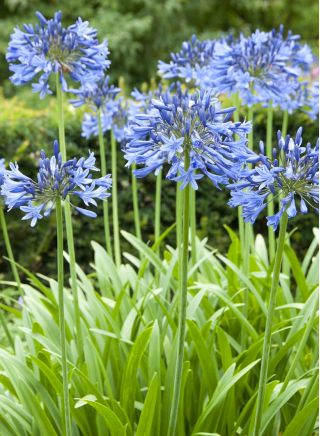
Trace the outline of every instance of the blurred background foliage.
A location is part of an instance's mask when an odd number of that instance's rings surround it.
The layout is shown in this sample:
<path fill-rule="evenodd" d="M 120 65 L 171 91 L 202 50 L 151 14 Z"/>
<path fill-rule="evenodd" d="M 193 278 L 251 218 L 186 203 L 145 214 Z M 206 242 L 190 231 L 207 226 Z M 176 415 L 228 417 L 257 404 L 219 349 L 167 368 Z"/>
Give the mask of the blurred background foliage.
<path fill-rule="evenodd" d="M 281 24 L 302 36 L 302 40 L 311 45 L 317 55 L 318 29 L 318 3 L 314 0 L 149 0 L 85 0 L 44 1 L 34 0 L 2 0 L 0 10 L 0 153 L 7 160 L 17 160 L 21 166 L 31 173 L 35 171 L 34 162 L 41 147 L 48 150 L 57 135 L 55 101 L 48 96 L 44 101 L 31 92 L 31 87 L 14 87 L 8 79 L 10 74 L 5 58 L 8 41 L 14 26 L 35 21 L 34 13 L 37 9 L 49 18 L 58 9 L 62 10 L 66 26 L 79 16 L 90 21 L 91 25 L 97 28 L 101 39 L 107 37 L 109 41 L 111 63 L 110 74 L 115 84 L 121 78 L 128 92 L 135 86 L 140 87 L 156 80 L 156 66 L 159 59 L 168 61 L 170 52 L 179 50 L 183 40 L 188 40 L 194 32 L 200 38 L 214 38 L 228 32 L 236 34 L 240 32 L 249 33 L 257 28 L 268 30 Z M 55 242 L 54 217 L 39 223 L 36 229 L 31 229 L 26 222 L 20 221 L 20 213 L 16 212 L 8 215 L 9 227 L 18 261 L 28 268 L 46 274 L 55 272 L 54 246 Z M 199 237 L 208 236 L 210 244 L 225 252 L 228 245 L 228 236 L 223 224 L 236 228 L 237 222 L 237 212 L 226 205 L 227 193 L 218 191 L 207 181 L 202 180 L 197 194 L 198 232 Z M 103 243 L 103 225 L 101 217 L 93 221 L 77 215 L 75 222 L 78 261 L 86 270 L 91 258 L 89 241 L 93 239 Z M 81 137 L 81 122 L 82 112 L 66 105 L 66 133 L 70 155 L 81 155 L 88 147 L 98 153 L 96 140 L 88 141 Z M 139 184 L 141 219 L 144 238 L 152 243 L 155 182 L 155 177 L 151 176 Z M 119 152 L 119 201 L 121 226 L 128 231 L 134 232 L 129 171 L 124 167 L 122 157 Z M 311 215 L 294 219 L 291 228 L 300 227 L 292 236 L 293 243 L 301 258 L 312 237 L 312 227 L 317 224 L 316 218 Z M 164 229 L 175 221 L 175 184 L 164 181 L 162 223 Z M 304 138 L 314 144 L 318 133 L 317 125 L 302 113 L 296 113 L 289 118 L 289 131 L 294 133 L 300 124 L 304 127 Z M 265 137 L 266 112 L 262 110 L 256 115 L 255 142 Z M 257 223 L 256 230 L 265 233 L 265 221 L 263 217 Z M 280 113 L 275 115 L 275 131 L 281 127 L 282 117 Z M 3 274 L 8 270 L 6 262 L 1 261 L 0 270 Z M 174 231 L 168 242 L 174 243 Z M 1 237 L 0 250 L 5 253 Z M 129 249 L 124 243 L 124 250 Z"/>

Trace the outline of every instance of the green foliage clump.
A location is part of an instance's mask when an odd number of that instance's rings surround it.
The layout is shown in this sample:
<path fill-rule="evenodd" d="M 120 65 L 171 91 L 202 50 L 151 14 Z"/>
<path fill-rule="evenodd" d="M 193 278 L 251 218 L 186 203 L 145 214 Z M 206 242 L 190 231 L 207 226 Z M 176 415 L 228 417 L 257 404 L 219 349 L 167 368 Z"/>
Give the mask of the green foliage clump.
<path fill-rule="evenodd" d="M 178 250 L 167 245 L 163 256 L 127 232 L 122 233 L 131 248 L 119 270 L 100 244 L 93 242 L 94 260 L 90 276 L 78 268 L 78 284 L 84 347 L 84 361 L 79 361 L 72 296 L 68 288 L 64 289 L 68 353 L 70 409 L 73 423 L 72 432 L 73 436 L 161 436 L 167 434 L 176 357 L 176 334 L 178 326 Z M 226 257 L 210 250 L 204 240 L 197 239 L 196 261 L 197 266 L 193 272 L 189 264 L 187 324 L 180 407 L 176 436 L 214 434 L 224 436 L 252 434 L 259 378 L 260 360 L 273 267 L 268 258 L 266 243 L 260 234 L 255 238 L 255 250 L 249 260 L 250 270 L 248 275 L 243 275 L 240 244 L 236 235 L 229 229 L 232 240 Z M 29 284 L 23 285 L 23 298 L 16 306 L 2 304 L 1 308 L 8 311 L 8 325 L 14 337 L 13 351 L 0 331 L 0 435 L 61 435 L 61 404 L 62 386 L 58 312 L 58 285 L 52 278 L 39 278 L 28 272 Z M 261 430 L 264 435 L 311 436 L 315 435 L 318 401 L 318 340 L 316 315 L 318 304 L 317 288 L 319 259 L 316 240 L 310 247 L 302 264 L 297 261 L 290 247 L 286 246 L 284 260 L 289 263 L 293 274 L 292 287 L 288 276 L 283 274 L 277 294 L 277 307 L 272 336 L 273 345 L 269 363 L 269 372 Z M 242 311 L 245 298 L 244 288 L 249 289 L 247 317 Z"/>

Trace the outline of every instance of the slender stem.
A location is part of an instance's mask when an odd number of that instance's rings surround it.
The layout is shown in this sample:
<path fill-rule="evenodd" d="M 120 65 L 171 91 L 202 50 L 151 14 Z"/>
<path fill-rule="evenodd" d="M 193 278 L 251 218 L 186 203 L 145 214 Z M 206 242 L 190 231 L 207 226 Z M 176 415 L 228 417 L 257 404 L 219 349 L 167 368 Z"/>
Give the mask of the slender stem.
<path fill-rule="evenodd" d="M 251 121 L 252 123 L 252 128 L 248 135 L 248 148 L 252 150 L 253 148 L 253 133 L 254 135 L 253 119 L 254 115 L 253 106 L 249 106 L 251 107 L 248 107 L 248 121 Z"/>
<path fill-rule="evenodd" d="M 133 206 L 134 220 L 136 236 L 139 240 L 142 240 L 141 229 L 140 221 L 139 206 L 138 197 L 137 180 L 134 174 L 134 171 L 136 167 L 133 163 L 132 170 L 132 190 Z"/>
<path fill-rule="evenodd" d="M 119 227 L 118 208 L 118 200 L 117 177 L 117 144 L 113 133 L 111 129 L 111 149 L 112 171 L 112 201 L 113 223 L 114 249 L 115 255 L 115 262 L 118 268 L 121 264 L 120 239 Z"/>
<path fill-rule="evenodd" d="M 249 223 L 245 223 L 244 230 L 244 234 L 243 259 L 243 272 L 246 278 L 249 276 L 250 268 L 249 259 L 250 261 L 250 236 L 251 238 L 250 230 L 253 225 Z M 249 298 L 249 291 L 247 287 L 244 290 L 244 303 L 242 312 L 244 317 L 247 319 L 248 314 Z M 246 330 L 242 328 L 241 333 L 241 343 L 242 347 L 245 347 L 246 337 Z"/>
<path fill-rule="evenodd" d="M 160 170 L 156 178 L 156 187 L 155 208 L 155 242 L 157 242 L 160 237 L 161 229 L 161 219 L 160 221 L 161 213 L 161 203 L 162 183 L 162 170 Z M 157 251 L 159 254 L 159 249 L 160 247 L 158 246 Z"/>
<path fill-rule="evenodd" d="M 240 244 L 241 248 L 241 250 L 244 244 L 244 223 L 242 215 L 242 207 L 238 207 L 238 225 Z M 236 108 L 235 112 L 233 114 L 234 120 L 235 122 L 239 122 L 239 110 L 240 106 L 238 93 L 233 94 L 233 104 Z"/>
<path fill-rule="evenodd" d="M 68 369 L 67 365 L 66 342 L 65 320 L 64 307 L 64 270 L 63 247 L 63 217 L 61 201 L 59 196 L 56 201 L 57 236 L 57 259 L 58 281 L 58 294 L 59 316 L 60 341 L 61 351 L 62 379 L 63 390 L 62 401 L 62 421 L 63 435 L 70 436 L 71 434 L 71 423 L 70 410 L 68 386 Z"/>
<path fill-rule="evenodd" d="M 98 119 L 99 141 L 100 161 L 101 171 L 101 175 L 104 176 L 107 174 L 106 163 L 106 155 L 103 134 L 101 118 L 101 112 L 99 109 L 97 115 Z M 112 252 L 110 234 L 109 212 L 108 209 L 108 199 L 103 200 L 103 211 L 104 229 L 106 248 L 109 255 L 112 256 Z"/>
<path fill-rule="evenodd" d="M 12 248 L 6 223 L 4 212 L 2 207 L 0 205 L 0 222 L 3 234 L 4 241 L 8 257 L 10 261 L 10 265 L 14 279 L 17 284 L 17 288 L 18 288 L 20 294 L 22 294 L 20 277 L 16 266 Z"/>
<path fill-rule="evenodd" d="M 288 121 L 289 115 L 287 110 L 286 109 L 283 113 L 283 117 L 282 128 L 281 133 L 284 138 L 287 134 L 288 126 Z"/>
<path fill-rule="evenodd" d="M 272 135 L 273 113 L 273 107 L 272 100 L 270 99 L 267 111 L 267 126 L 266 145 L 266 149 L 267 155 L 272 161 Z M 274 258 L 275 252 L 275 237 L 274 232 L 271 226 L 268 227 L 269 250 L 270 264 Z M 272 196 L 269 196 L 268 200 L 268 204 L 267 208 L 268 216 L 274 215 L 274 202 Z"/>
<path fill-rule="evenodd" d="M 286 109 L 283 113 L 283 117 L 281 133 L 284 138 L 286 137 L 288 128 L 288 123 L 289 115 L 287 110 Z M 287 257 L 284 257 L 283 262 L 282 269 L 284 274 L 290 277 L 290 272 L 291 266 L 290 268 L 290 263 Z M 288 238 L 287 242 L 289 246 L 290 244 L 290 239 Z M 284 195 L 280 195 L 279 200 L 280 201 L 283 196 Z"/>
<path fill-rule="evenodd" d="M 250 246 L 250 241 L 253 233 L 252 224 L 248 223 L 243 223 L 243 238 L 241 246 L 241 252 L 243 256 L 243 271 L 245 276 L 248 277 L 249 273 Z M 248 108 L 248 121 L 252 121 L 252 128 L 248 136 L 248 147 L 251 151 L 253 148 L 253 120 L 254 114 L 253 105 Z M 249 296 L 249 291 L 247 287 L 244 290 L 244 303 L 243 307 L 242 312 L 246 319 L 248 314 Z M 241 341 L 242 347 L 245 347 L 246 333 L 245 329 L 241 329 Z"/>
<path fill-rule="evenodd" d="M 191 233 L 191 251 L 192 265 L 195 265 L 197 261 L 196 238 L 196 192 L 194 189 L 190 189 L 190 227 Z"/>
<path fill-rule="evenodd" d="M 175 436 L 175 432 L 178 415 L 180 398 L 182 375 L 184 352 L 184 345 L 186 326 L 187 296 L 188 261 L 189 232 L 190 190 L 190 185 L 189 183 L 183 192 L 183 213 L 182 217 L 183 221 L 183 236 L 181 254 L 182 252 L 182 260 L 179 280 L 180 296 L 179 294 L 180 299 L 178 333 L 178 346 L 174 380 L 172 404 L 170 414 L 168 432 L 168 436 Z M 190 160 L 188 147 L 186 145 L 185 150 L 185 169 L 189 169 Z"/>
<path fill-rule="evenodd" d="M 183 194 L 180 188 L 182 182 L 178 182 L 176 186 L 176 243 L 179 250 L 181 247 L 181 238 L 182 224 L 181 226 L 182 220 L 182 194 Z M 179 259 L 181 259 L 181 257 L 179 254 Z"/>
<path fill-rule="evenodd" d="M 236 109 L 233 114 L 234 120 L 235 122 L 239 122 L 239 112 L 240 106 L 239 97 L 238 93 L 234 93 L 232 97 L 232 103 Z"/>
<path fill-rule="evenodd" d="M 262 436 L 260 431 L 263 413 L 264 400 L 268 374 L 268 365 L 271 347 L 271 338 L 273 318 L 276 302 L 276 298 L 282 259 L 285 240 L 288 217 L 286 211 L 282 216 L 280 223 L 279 237 L 278 240 L 271 286 L 270 297 L 267 316 L 262 353 L 261 368 L 260 373 L 256 411 L 253 436 Z"/>
<path fill-rule="evenodd" d="M 64 206 L 66 230 L 68 250 L 69 254 L 69 263 L 73 301 L 76 332 L 77 348 L 78 348 L 79 360 L 82 361 L 84 357 L 83 346 L 83 339 L 81 325 L 80 312 L 78 294 L 78 289 L 76 269 L 75 247 L 74 243 L 73 228 L 71 216 L 71 208 L 68 197 L 65 201 Z M 59 145 L 62 158 L 64 162 L 67 160 L 67 156 L 65 136 L 64 116 L 63 107 L 63 95 L 60 80 L 59 73 L 56 73 L 56 80 L 57 102 L 59 137 Z"/>

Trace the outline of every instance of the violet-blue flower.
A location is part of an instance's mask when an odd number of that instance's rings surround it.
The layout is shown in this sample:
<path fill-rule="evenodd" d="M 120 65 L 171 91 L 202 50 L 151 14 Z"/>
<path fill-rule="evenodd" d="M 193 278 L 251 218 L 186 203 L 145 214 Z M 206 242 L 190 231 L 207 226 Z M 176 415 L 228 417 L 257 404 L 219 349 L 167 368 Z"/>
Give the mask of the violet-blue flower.
<path fill-rule="evenodd" d="M 110 63 L 106 56 L 109 54 L 107 40 L 100 44 L 97 38 L 97 31 L 89 26 L 88 22 L 78 18 L 76 22 L 65 29 L 62 25 L 62 14 L 58 10 L 52 19 L 47 19 L 39 12 L 35 12 L 39 23 L 35 25 L 25 24 L 22 31 L 17 26 L 11 36 L 6 57 L 10 70 L 14 73 L 10 78 L 15 85 L 21 85 L 32 82 L 33 92 L 39 92 L 41 98 L 50 93 L 49 79 L 52 74 L 59 72 L 63 86 L 66 88 L 66 76 L 77 82 L 99 80 Z"/>
<path fill-rule="evenodd" d="M 39 170 L 35 181 L 21 172 L 17 164 L 10 163 L 10 170 L 5 171 L 4 180 L 1 188 L 1 192 L 9 211 L 13 208 L 18 208 L 25 213 L 23 219 L 31 219 L 31 227 L 36 224 L 37 220 L 49 215 L 53 208 L 58 197 L 64 200 L 67 196 L 73 201 L 72 199 L 82 200 L 86 206 L 92 205 L 97 206 L 96 200 L 103 200 L 110 196 L 109 190 L 112 184 L 110 174 L 99 178 L 93 178 L 92 172 L 100 171 L 95 166 L 95 158 L 93 153 L 89 153 L 88 157 L 77 159 L 75 158 L 63 163 L 62 158 L 57 141 L 54 141 L 54 155 L 49 159 L 42 150 L 39 165 Z M 70 201 L 71 205 L 82 214 L 91 217 L 96 217 L 96 213 L 92 211 L 78 206 Z"/>
<path fill-rule="evenodd" d="M 110 101 L 114 100 L 117 95 L 120 91 L 120 88 L 115 87 L 114 85 L 110 84 L 110 77 L 107 75 L 98 81 L 92 82 L 87 80 L 83 82 L 80 88 L 76 89 L 69 89 L 68 91 L 77 97 L 69 101 L 73 106 L 77 108 L 83 105 L 87 105 L 95 112 L 100 109 L 103 109 L 106 104 Z"/>
<path fill-rule="evenodd" d="M 181 50 L 177 53 L 171 53 L 171 59 L 169 64 L 159 60 L 158 67 L 158 71 L 164 78 L 169 79 L 173 78 L 178 79 L 183 79 L 187 82 L 193 82 L 198 85 L 203 85 L 209 75 L 209 66 L 213 56 L 215 44 L 215 40 L 204 40 L 202 41 L 197 39 L 196 35 L 193 35 L 189 41 L 183 41 Z"/>
<path fill-rule="evenodd" d="M 268 198 L 270 194 L 279 199 L 279 211 L 273 215 L 267 217 L 267 224 L 277 228 L 282 215 L 286 212 L 290 219 L 295 216 L 299 211 L 304 214 L 311 210 L 318 210 L 319 192 L 318 188 L 319 182 L 319 141 L 313 149 L 310 144 L 302 145 L 302 129 L 300 126 L 294 139 L 287 135 L 285 139 L 281 137 L 281 132 L 278 132 L 278 146 L 273 151 L 273 161 L 263 154 L 263 144 L 260 144 L 262 153 L 248 159 L 248 165 L 242 169 L 236 182 L 228 186 L 231 192 L 230 206 L 235 207 L 242 206 L 244 221 L 254 223 L 258 216 L 267 206 Z M 254 169 L 248 166 L 255 163 Z"/>
<path fill-rule="evenodd" d="M 307 113 L 312 120 L 318 120 L 319 116 L 319 82 L 313 82 L 311 86 L 307 89 L 305 101 L 304 101 L 306 108 L 305 112 Z"/>
<path fill-rule="evenodd" d="M 294 93 L 298 85 L 298 78 L 301 73 L 302 69 L 310 68 L 312 57 L 311 51 L 307 46 L 303 46 L 298 42 L 299 36 L 289 33 L 285 38 L 283 34 L 283 27 L 278 31 L 263 32 L 256 30 L 249 38 L 241 35 L 239 39 L 231 43 L 224 40 L 216 43 L 214 56 L 211 63 L 212 75 L 212 86 L 221 92 L 226 92 L 230 94 L 238 92 L 242 102 L 250 106 L 256 103 L 267 104 L 271 99 L 276 106 L 282 101 L 284 97 Z"/>
<path fill-rule="evenodd" d="M 197 189 L 197 180 L 205 175 L 218 187 L 222 184 L 228 183 L 229 178 L 235 177 L 243 162 L 251 153 L 246 146 L 247 140 L 246 136 L 251 128 L 251 123 L 235 123 L 229 120 L 236 108 L 221 109 L 218 100 L 212 97 L 211 92 L 202 90 L 192 93 L 187 90 L 183 91 L 179 83 L 173 85 L 156 99 L 152 100 L 149 112 L 143 114 L 139 113 L 129 121 L 130 134 L 124 151 L 128 167 L 133 163 L 144 166 L 134 171 L 135 176 L 139 178 L 144 177 L 152 172 L 156 173 L 168 162 L 170 167 L 166 178 L 182 182 L 182 188 L 190 183 L 193 188 Z M 233 135 L 239 136 L 236 140 Z M 190 164 L 187 165 L 186 157 Z"/>

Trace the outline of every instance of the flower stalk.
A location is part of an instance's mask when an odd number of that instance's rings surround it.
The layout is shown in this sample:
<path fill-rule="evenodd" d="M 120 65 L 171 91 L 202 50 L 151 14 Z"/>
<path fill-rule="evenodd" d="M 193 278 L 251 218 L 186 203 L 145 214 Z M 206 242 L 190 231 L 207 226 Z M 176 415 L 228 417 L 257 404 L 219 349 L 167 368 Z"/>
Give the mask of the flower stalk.
<path fill-rule="evenodd" d="M 106 156 L 105 147 L 102 128 L 101 117 L 101 110 L 99 109 L 97 113 L 98 120 L 99 140 L 100 161 L 101 175 L 104 176 L 107 174 L 106 165 Z M 112 250 L 110 236 L 110 230 L 109 213 L 108 200 L 106 199 L 103 203 L 103 216 L 104 226 L 105 242 L 107 251 L 110 256 L 112 256 Z"/>
<path fill-rule="evenodd" d="M 267 123 L 266 146 L 266 153 L 268 158 L 272 161 L 272 135 L 273 113 L 273 103 L 270 99 L 267 111 Z M 274 258 L 275 252 L 275 235 L 273 230 L 270 226 L 268 229 L 269 251 L 270 264 Z M 268 216 L 274 215 L 274 202 L 273 197 L 271 194 L 268 199 L 268 203 L 267 210 Z"/>
<path fill-rule="evenodd" d="M 136 237 L 140 240 L 142 240 L 139 209 L 138 195 L 137 184 L 137 180 L 134 174 L 135 166 L 135 164 L 133 164 L 132 173 L 132 190 L 133 206 L 134 220 Z"/>
<path fill-rule="evenodd" d="M 74 243 L 73 228 L 71 214 L 71 207 L 68 197 L 65 201 L 64 206 L 66 230 L 69 259 L 69 263 L 71 282 L 71 286 L 73 298 L 73 302 L 76 331 L 77 345 L 79 357 L 79 361 L 83 360 L 83 339 L 81 327 L 80 311 L 78 295 L 78 289 L 76 269 L 75 244 Z M 59 73 L 56 73 L 56 81 L 57 101 L 58 115 L 59 143 L 63 162 L 67 161 L 67 155 L 65 137 L 64 115 L 63 108 L 63 96 Z"/>
<path fill-rule="evenodd" d="M 178 346 L 174 380 L 172 404 L 169 421 L 168 436 L 174 436 L 176 427 L 179 409 L 181 388 L 182 375 L 184 352 L 184 345 L 186 326 L 187 296 L 188 263 L 189 234 L 190 202 L 190 183 L 183 189 L 182 203 L 183 213 L 180 217 L 180 221 L 182 218 L 182 245 L 181 252 L 179 249 L 179 313 L 178 336 Z M 189 150 L 187 146 L 185 148 L 185 168 L 189 168 L 190 162 Z"/>
<path fill-rule="evenodd" d="M 160 168 L 159 172 L 156 177 L 156 186 L 155 207 L 155 242 L 157 242 L 160 237 L 161 229 L 161 218 L 160 220 L 161 212 L 161 203 L 162 183 L 162 171 Z M 159 246 L 158 244 L 157 253 L 159 253 Z"/>
<path fill-rule="evenodd" d="M 113 231 L 114 245 L 115 263 L 118 268 L 121 264 L 120 239 L 119 225 L 118 208 L 118 200 L 117 177 L 117 143 L 114 135 L 111 129 L 111 149 L 112 171 L 112 181 L 113 179 L 112 188 L 112 201 L 113 223 Z"/>
<path fill-rule="evenodd" d="M 253 436 L 261 436 L 261 424 L 262 420 L 264 403 L 266 387 L 268 375 L 268 364 L 270 356 L 271 344 L 271 339 L 273 320 L 276 302 L 277 288 L 278 288 L 281 265 L 285 241 L 288 218 L 287 213 L 284 213 L 281 218 L 280 223 L 280 227 L 276 253 L 275 258 L 272 281 L 267 316 L 264 338 L 262 354 L 261 366 L 259 382 L 256 411 Z"/>
<path fill-rule="evenodd" d="M 21 295 L 22 295 L 21 284 L 21 282 L 18 271 L 15 261 L 11 244 L 7 227 L 4 212 L 2 207 L 0 205 L 0 223 L 2 230 L 5 245 L 8 257 L 10 261 L 11 270 L 12 270 L 13 277 L 17 285 L 18 290 Z"/>
<path fill-rule="evenodd" d="M 58 196 L 56 203 L 57 240 L 57 259 L 58 281 L 58 295 L 59 317 L 60 342 L 61 352 L 62 378 L 62 386 L 63 390 L 62 397 L 62 423 L 63 435 L 67 436 L 71 436 L 71 423 L 70 410 L 68 386 L 68 369 L 67 364 L 66 341 L 65 321 L 64 304 L 64 270 L 63 247 L 63 217 L 61 200 Z"/>

